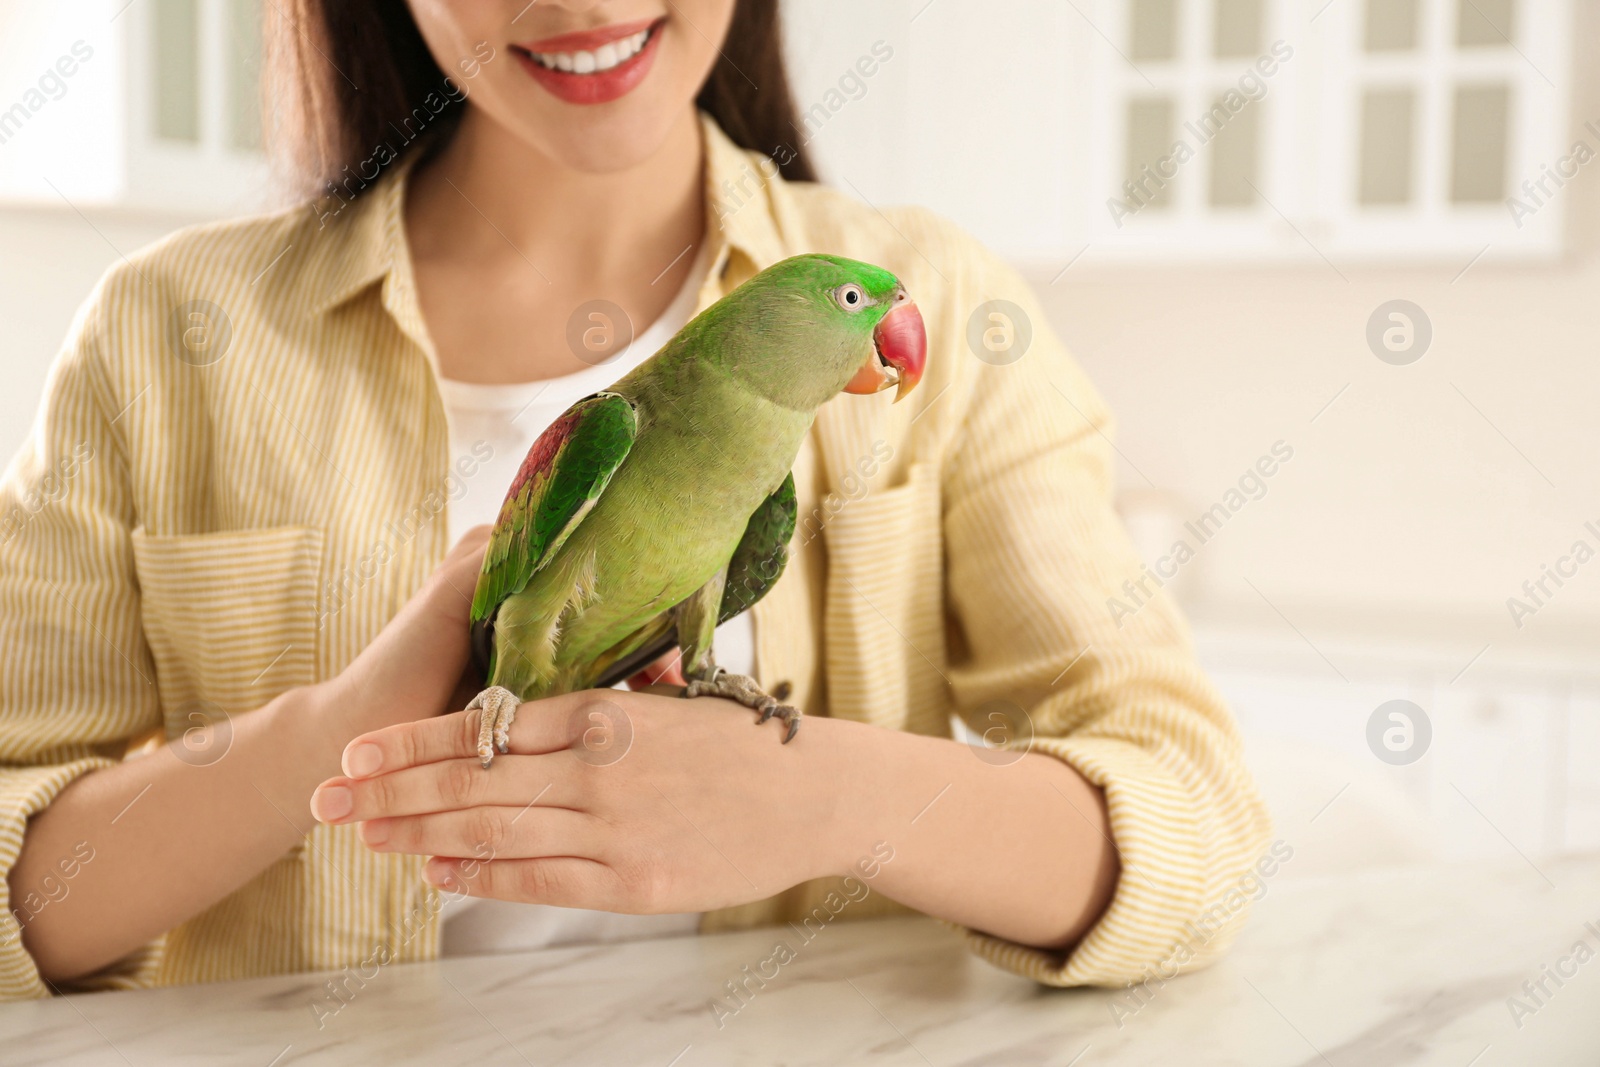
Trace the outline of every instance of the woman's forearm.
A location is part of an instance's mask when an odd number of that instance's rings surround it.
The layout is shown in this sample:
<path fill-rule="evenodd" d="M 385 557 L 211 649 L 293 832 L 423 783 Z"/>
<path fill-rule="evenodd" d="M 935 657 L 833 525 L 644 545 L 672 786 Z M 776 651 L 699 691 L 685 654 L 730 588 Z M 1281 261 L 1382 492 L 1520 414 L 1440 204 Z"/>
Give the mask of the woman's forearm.
<path fill-rule="evenodd" d="M 953 740 L 904 733 L 830 719 L 827 726 L 838 729 L 836 752 L 844 764 L 848 803 L 830 807 L 841 814 L 840 854 L 847 870 L 879 840 L 893 848 L 893 861 L 876 867 L 872 888 L 916 910 L 1010 940 L 1045 949 L 1062 949 L 1079 941 L 1110 903 L 1119 872 L 1103 793 L 1063 761 L 1039 753 L 1022 754 L 1013 762 L 979 758 L 979 750 Z"/>
<path fill-rule="evenodd" d="M 169 745 L 143 757 L 85 775 L 64 789 L 47 808 L 32 819 L 9 883 L 13 903 L 36 891 L 79 846 L 93 849 L 93 861 L 79 865 L 65 895 L 38 910 L 24 925 L 23 942 L 48 980 L 66 980 L 98 970 L 219 901 L 270 865 L 315 826 L 308 800 L 318 783 L 338 772 L 342 748 L 357 734 L 461 706 L 474 679 L 465 676 L 469 599 L 489 530 L 479 526 L 460 539 L 429 579 L 364 651 L 338 675 L 317 685 L 291 690 L 263 707 L 231 719 L 232 738 L 224 754 L 200 767 L 182 760 Z"/>
<path fill-rule="evenodd" d="M 343 730 L 322 689 L 310 688 L 287 692 L 262 708 L 231 719 L 232 742 L 221 757 L 205 766 L 191 766 L 165 745 L 150 754 L 82 776 L 31 820 L 9 882 L 13 905 L 32 894 L 48 900 L 45 890 L 60 881 L 58 863 L 92 848 L 92 862 L 80 865 L 64 890 L 23 924 L 23 942 L 47 980 L 61 981 L 97 971 L 220 900 L 278 859 L 314 825 L 307 801 L 317 783 L 336 771 L 342 744 L 367 724 L 353 723 Z"/>

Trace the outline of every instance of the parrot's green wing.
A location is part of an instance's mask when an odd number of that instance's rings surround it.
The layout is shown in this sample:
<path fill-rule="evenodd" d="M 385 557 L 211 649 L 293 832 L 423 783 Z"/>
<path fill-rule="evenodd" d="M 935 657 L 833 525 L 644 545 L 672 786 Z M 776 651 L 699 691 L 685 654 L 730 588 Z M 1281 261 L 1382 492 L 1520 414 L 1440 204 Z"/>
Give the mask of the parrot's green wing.
<path fill-rule="evenodd" d="M 757 603 L 779 579 L 787 562 L 789 541 L 797 523 L 797 504 L 792 472 L 752 515 L 728 565 L 717 621 L 723 623 Z M 602 672 L 594 685 L 606 688 L 630 677 L 672 648 L 678 641 L 671 612 L 665 612 L 607 654 L 596 668 Z"/>
<path fill-rule="evenodd" d="M 519 592 L 552 557 L 597 501 L 631 448 L 637 434 L 637 416 L 632 403 L 618 393 L 600 392 L 577 402 L 540 435 L 529 450 L 507 494 L 489 542 L 471 606 L 474 645 L 482 663 L 487 661 L 488 631 L 498 607 L 509 597 Z"/>
<path fill-rule="evenodd" d="M 792 472 L 752 515 L 739 544 L 730 559 L 718 619 L 719 624 L 743 612 L 764 597 L 781 575 L 787 562 L 788 544 L 796 526 L 797 514 L 796 492 Z"/>

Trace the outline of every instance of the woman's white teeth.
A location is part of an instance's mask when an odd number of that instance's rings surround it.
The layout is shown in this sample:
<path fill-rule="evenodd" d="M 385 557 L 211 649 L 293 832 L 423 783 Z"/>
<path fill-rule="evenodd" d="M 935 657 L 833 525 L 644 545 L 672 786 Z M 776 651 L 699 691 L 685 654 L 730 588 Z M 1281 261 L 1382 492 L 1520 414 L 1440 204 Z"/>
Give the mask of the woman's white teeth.
<path fill-rule="evenodd" d="M 631 58 L 643 49 L 651 34 L 651 30 L 645 30 L 628 37 L 607 44 L 594 51 L 587 51 L 552 53 L 530 53 L 537 62 L 544 67 L 570 73 L 589 74 L 606 71 Z"/>

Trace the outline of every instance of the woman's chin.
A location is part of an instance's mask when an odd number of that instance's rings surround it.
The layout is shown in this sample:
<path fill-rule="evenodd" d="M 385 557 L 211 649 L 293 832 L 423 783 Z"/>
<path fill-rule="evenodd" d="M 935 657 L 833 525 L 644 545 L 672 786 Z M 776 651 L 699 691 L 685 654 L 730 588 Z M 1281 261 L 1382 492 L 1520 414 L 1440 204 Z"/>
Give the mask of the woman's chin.
<path fill-rule="evenodd" d="M 623 172 L 645 163 L 662 149 L 683 117 L 683 112 L 656 105 L 617 108 L 607 105 L 585 108 L 576 115 L 562 114 L 553 122 L 519 121 L 511 127 L 518 136 L 557 164 L 579 173 L 602 174 Z"/>

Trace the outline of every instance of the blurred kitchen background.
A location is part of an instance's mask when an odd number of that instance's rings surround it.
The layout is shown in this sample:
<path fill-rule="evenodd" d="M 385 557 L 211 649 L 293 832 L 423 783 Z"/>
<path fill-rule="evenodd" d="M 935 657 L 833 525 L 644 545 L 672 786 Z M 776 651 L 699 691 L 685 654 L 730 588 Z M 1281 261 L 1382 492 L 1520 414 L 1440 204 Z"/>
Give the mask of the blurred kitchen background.
<path fill-rule="evenodd" d="M 1212 533 L 1168 585 L 1190 616 L 1202 655 L 1246 726 L 1251 759 L 1296 856 L 1285 877 L 1436 858 L 1528 862 L 1600 845 L 1600 563 L 1573 557 L 1576 541 L 1600 552 L 1600 343 L 1600 96 L 1589 46 L 1600 27 L 1595 0 L 849 0 L 790 0 L 787 36 L 806 140 L 830 183 L 874 203 L 920 203 L 949 216 L 1010 258 L 1037 289 L 1052 323 L 1119 415 L 1119 506 L 1152 566 L 1214 504 Z M 25 437 L 49 364 L 77 307 L 109 264 L 177 227 L 274 205 L 260 146 L 258 0 L 79 0 L 68 6 L 0 0 L 0 448 L 8 457 Z M 1293 458 L 1235 497 L 1241 478 L 1281 441 Z"/>

